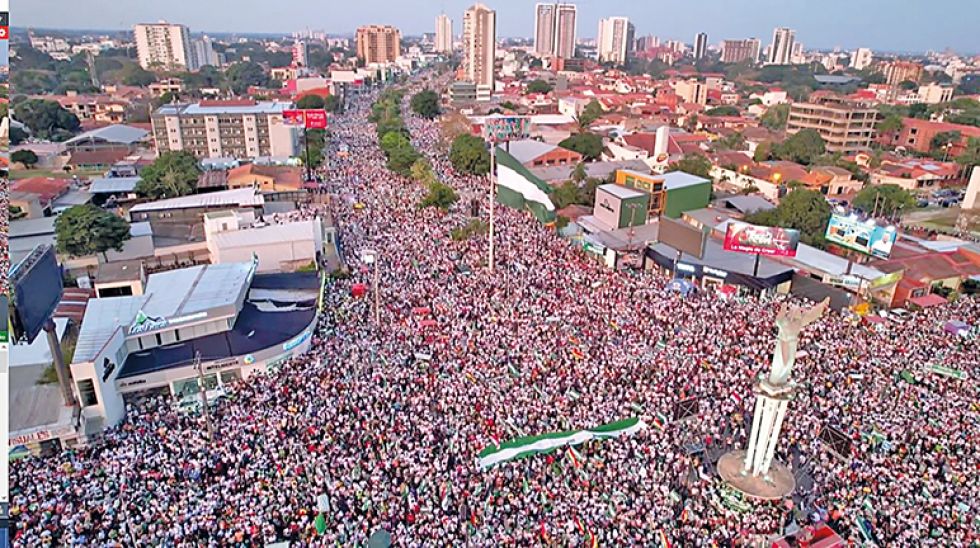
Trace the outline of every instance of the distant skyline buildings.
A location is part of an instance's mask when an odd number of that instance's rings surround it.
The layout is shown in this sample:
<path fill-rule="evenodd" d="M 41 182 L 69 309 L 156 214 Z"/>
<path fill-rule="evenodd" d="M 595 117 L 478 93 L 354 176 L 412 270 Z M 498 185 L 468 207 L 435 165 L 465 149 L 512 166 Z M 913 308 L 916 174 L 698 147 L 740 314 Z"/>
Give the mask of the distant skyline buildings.
<path fill-rule="evenodd" d="M 535 8 L 535 19 L 534 52 L 543 55 L 550 55 L 560 58 L 570 58 L 574 56 L 577 36 L 577 8 L 574 4 L 562 3 L 536 3 Z"/>
<path fill-rule="evenodd" d="M 733 40 L 723 39 L 721 49 L 721 62 L 726 63 L 736 63 L 744 61 L 758 62 L 761 49 L 761 41 L 756 38 L 748 38 L 750 39 Z"/>
<path fill-rule="evenodd" d="M 813 50 L 853 50 L 866 46 L 881 54 L 955 50 L 958 54 L 980 53 L 980 43 L 976 39 L 977 18 L 968 16 L 976 6 L 973 0 L 941 0 L 903 5 L 901 11 L 885 0 L 865 0 L 857 11 L 852 0 L 826 0 L 818 10 L 805 3 L 790 3 L 774 0 L 702 0 L 695 11 L 678 4 L 656 4 L 612 0 L 600 3 L 579 2 L 575 20 L 585 26 L 580 35 L 590 39 L 598 19 L 614 14 L 628 17 L 642 35 L 658 35 L 663 39 L 683 39 L 689 43 L 698 31 L 716 37 L 760 36 L 766 45 L 774 27 L 795 28 L 797 38 Z M 127 30 L 139 23 L 163 18 L 182 23 L 201 33 L 256 33 L 289 35 L 297 29 L 317 28 L 313 40 L 321 33 L 351 37 L 355 28 L 371 21 L 397 25 L 407 37 L 432 31 L 432 19 L 441 11 L 452 14 L 462 13 L 471 3 L 463 0 L 447 0 L 433 7 L 379 0 L 366 0 L 326 14 L 322 3 L 314 0 L 283 0 L 274 11 L 256 0 L 238 0 L 221 4 L 182 0 L 172 0 L 166 3 L 126 3 L 125 7 L 102 0 L 49 0 L 18 4 L 15 32 L 25 28 L 54 29 Z M 497 13 L 498 36 L 533 38 L 535 21 L 529 16 L 527 2 L 496 0 L 489 4 Z M 903 28 L 908 21 L 916 21 L 914 32 L 895 32 L 895 28 Z M 966 14 L 962 17 L 945 17 L 940 14 Z"/>
<path fill-rule="evenodd" d="M 494 68 L 496 47 L 496 12 L 485 5 L 478 2 L 464 12 L 463 23 L 463 58 L 462 69 L 466 80 L 480 86 L 487 87 L 493 91 L 495 80 Z"/>
<path fill-rule="evenodd" d="M 708 37 L 706 33 L 701 32 L 695 36 L 694 51 L 694 56 L 695 60 L 699 60 L 705 57 L 706 53 L 707 53 Z"/>
<path fill-rule="evenodd" d="M 366 25 L 358 28 L 355 35 L 356 45 L 356 56 L 366 64 L 394 62 L 401 54 L 400 40 L 401 36 L 400 30 L 390 25 Z"/>
<path fill-rule="evenodd" d="M 616 64 L 625 64 L 633 46 L 635 29 L 627 17 L 617 16 L 601 19 L 599 23 L 596 43 L 599 62 L 610 62 Z"/>
<path fill-rule="evenodd" d="M 772 40 L 770 44 L 767 59 L 767 64 L 776 65 L 787 65 L 792 63 L 795 43 L 795 30 L 783 27 L 778 27 L 773 30 Z"/>
<path fill-rule="evenodd" d="M 447 14 L 440 14 L 436 19 L 434 51 L 439 53 L 452 52 L 453 42 L 452 20 Z"/>

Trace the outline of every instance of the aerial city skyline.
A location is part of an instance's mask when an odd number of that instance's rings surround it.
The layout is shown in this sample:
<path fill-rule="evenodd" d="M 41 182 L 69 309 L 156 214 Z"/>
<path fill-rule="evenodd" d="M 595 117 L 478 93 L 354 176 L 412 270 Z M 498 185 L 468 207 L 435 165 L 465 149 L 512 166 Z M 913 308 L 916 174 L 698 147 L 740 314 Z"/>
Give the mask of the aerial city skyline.
<path fill-rule="evenodd" d="M 0 70 L 0 199 L 0 309 L 10 308 L 2 327 L 0 388 L 11 405 L 0 423 L 9 450 L 0 453 L 0 520 L 16 546 L 371 546 L 724 547 L 979 546 L 980 401 L 980 55 L 974 55 L 977 21 L 969 3 L 944 0 L 898 8 L 883 0 L 636 2 L 325 2 L 51 0 L 24 5 L 9 43 L 10 66 Z"/>
<path fill-rule="evenodd" d="M 707 33 L 714 45 L 721 40 L 752 36 L 763 38 L 774 27 L 796 28 L 801 39 L 819 49 L 870 47 L 889 52 L 913 52 L 940 51 L 951 48 L 961 53 L 980 53 L 980 45 L 971 38 L 980 18 L 967 0 L 941 0 L 903 5 L 901 11 L 885 0 L 869 0 L 856 9 L 848 0 L 829 0 L 816 9 L 813 4 L 767 0 L 749 1 L 705 0 L 695 5 L 674 3 L 648 4 L 629 2 L 568 2 L 577 7 L 580 24 L 579 36 L 594 38 L 597 21 L 613 15 L 630 18 L 641 33 L 689 41 L 699 32 Z M 95 15 L 110 8 L 106 0 L 88 1 L 91 8 L 78 13 L 70 9 L 78 4 L 69 0 L 51 0 L 44 3 L 30 3 L 19 10 L 13 22 L 16 28 L 30 27 L 103 30 L 125 30 L 135 24 L 177 19 L 200 32 L 285 33 L 308 27 L 324 29 L 331 34 L 351 34 L 356 27 L 366 23 L 395 24 L 406 34 L 416 36 L 433 31 L 430 17 L 443 12 L 458 22 L 468 3 L 459 0 L 428 6 L 423 10 L 399 6 L 376 9 L 383 0 L 369 0 L 353 6 L 345 5 L 341 14 L 328 10 L 320 23 L 317 17 L 295 16 L 301 12 L 319 13 L 324 3 L 305 0 L 289 0 L 284 8 L 269 12 L 259 1 L 233 2 L 226 0 L 207 4 L 216 12 L 224 14 L 219 24 L 211 17 L 203 15 L 199 5 L 191 0 L 178 0 L 167 4 L 127 5 L 118 16 L 105 18 Z M 505 0 L 487 5 L 498 13 L 498 38 L 528 38 L 534 36 L 535 4 L 514 0 Z M 916 21 L 916 33 L 895 33 L 895 26 L 911 20 Z M 961 17 L 947 16 L 963 12 Z M 120 11 L 113 4 L 111 12 Z"/>

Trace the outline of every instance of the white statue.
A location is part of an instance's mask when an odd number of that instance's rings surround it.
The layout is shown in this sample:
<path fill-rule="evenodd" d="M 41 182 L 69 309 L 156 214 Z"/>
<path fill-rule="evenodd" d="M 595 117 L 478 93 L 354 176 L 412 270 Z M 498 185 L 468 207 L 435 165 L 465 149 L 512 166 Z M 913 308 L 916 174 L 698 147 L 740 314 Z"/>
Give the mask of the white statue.
<path fill-rule="evenodd" d="M 783 303 L 776 317 L 776 323 L 778 330 L 777 341 L 770 374 L 768 378 L 768 383 L 777 387 L 785 385 L 789 380 L 796 357 L 799 340 L 799 334 L 804 327 L 815 321 L 822 315 L 829 305 L 829 298 L 827 298 L 812 308 L 791 307 Z"/>

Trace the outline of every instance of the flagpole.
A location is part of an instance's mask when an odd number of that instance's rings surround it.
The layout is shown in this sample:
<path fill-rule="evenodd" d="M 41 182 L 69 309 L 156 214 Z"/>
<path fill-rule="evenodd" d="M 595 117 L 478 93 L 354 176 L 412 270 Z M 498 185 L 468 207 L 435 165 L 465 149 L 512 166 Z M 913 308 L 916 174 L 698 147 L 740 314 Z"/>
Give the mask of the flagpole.
<path fill-rule="evenodd" d="M 494 270 L 494 238 L 495 234 L 494 215 L 495 189 L 496 176 L 495 172 L 496 160 L 496 154 L 495 152 L 496 146 L 491 138 L 490 165 L 490 188 L 489 197 L 490 201 L 489 208 L 489 251 L 488 264 L 491 274 Z"/>

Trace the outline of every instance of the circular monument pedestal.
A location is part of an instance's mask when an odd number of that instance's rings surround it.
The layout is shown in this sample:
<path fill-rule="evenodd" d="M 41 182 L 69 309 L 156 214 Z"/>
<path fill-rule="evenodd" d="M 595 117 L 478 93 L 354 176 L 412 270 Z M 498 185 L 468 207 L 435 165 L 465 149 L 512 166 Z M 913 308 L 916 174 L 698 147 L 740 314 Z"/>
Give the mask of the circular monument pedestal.
<path fill-rule="evenodd" d="M 747 496 L 765 500 L 774 500 L 782 498 L 792 493 L 795 488 L 795 479 L 791 471 L 784 465 L 776 461 L 772 462 L 767 477 L 743 474 L 745 450 L 737 450 L 725 454 L 718 460 L 717 467 L 719 475 L 730 485 Z"/>

